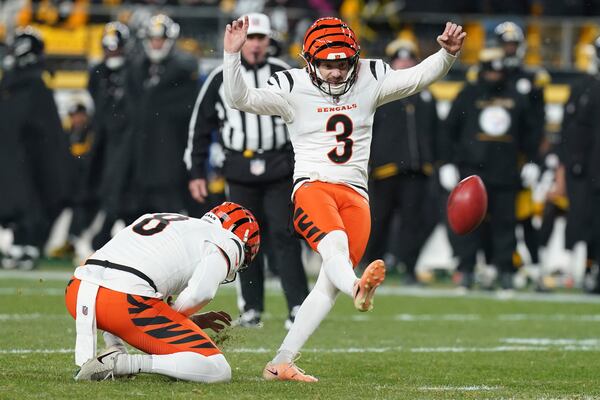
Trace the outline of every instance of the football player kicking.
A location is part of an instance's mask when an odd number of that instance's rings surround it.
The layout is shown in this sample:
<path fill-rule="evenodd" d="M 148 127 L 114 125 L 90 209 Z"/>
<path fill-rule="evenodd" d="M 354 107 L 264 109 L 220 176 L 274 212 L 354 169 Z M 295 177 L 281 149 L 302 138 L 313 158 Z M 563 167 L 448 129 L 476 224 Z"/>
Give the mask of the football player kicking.
<path fill-rule="evenodd" d="M 224 39 L 224 90 L 226 101 L 234 108 L 251 113 L 281 116 L 286 122 L 295 154 L 294 187 L 292 196 L 295 210 L 293 216 L 295 228 L 322 257 L 322 267 L 315 286 L 302 305 L 291 328 L 274 359 L 263 370 L 264 379 L 315 382 L 316 378 L 305 373 L 295 366 L 294 359 L 303 345 L 331 309 L 339 290 L 353 298 L 355 307 L 361 312 L 372 309 L 374 291 L 385 278 L 385 266 L 381 260 L 373 261 L 358 280 L 353 270 L 363 255 L 370 232 L 370 216 L 367 189 L 367 171 L 374 114 L 377 107 L 416 93 L 446 75 L 453 63 L 466 35 L 461 26 L 448 22 L 437 40 L 442 49 L 413 68 L 393 71 L 383 60 L 361 60 L 359 45 L 351 28 L 338 18 L 319 18 L 307 31 L 304 38 L 302 55 L 306 62 L 306 68 L 277 72 L 269 79 L 267 88 L 250 88 L 245 84 L 240 66 L 240 50 L 245 40 L 248 27 L 247 18 L 233 22 L 226 27 Z"/>
<path fill-rule="evenodd" d="M 156 373 L 179 379 L 200 382 L 228 382 L 231 378 L 230 366 L 215 344 L 201 328 L 210 328 L 217 331 L 230 324 L 231 318 L 224 311 L 193 315 L 213 299 L 221 282 L 233 281 L 238 271 L 246 267 L 257 254 L 260 243 L 259 227 L 251 212 L 235 203 L 222 203 L 199 219 L 176 214 L 146 214 L 124 229 L 76 269 L 66 291 L 66 303 L 68 311 L 76 320 L 76 364 L 82 367 L 75 376 L 75 380 L 103 380 L 111 377 L 141 373 Z M 108 349 L 96 357 L 96 328 L 104 331 L 104 338 Z M 131 355 L 126 353 L 123 341 L 146 353 Z M 172 296 L 178 296 L 172 305 L 164 302 Z"/>

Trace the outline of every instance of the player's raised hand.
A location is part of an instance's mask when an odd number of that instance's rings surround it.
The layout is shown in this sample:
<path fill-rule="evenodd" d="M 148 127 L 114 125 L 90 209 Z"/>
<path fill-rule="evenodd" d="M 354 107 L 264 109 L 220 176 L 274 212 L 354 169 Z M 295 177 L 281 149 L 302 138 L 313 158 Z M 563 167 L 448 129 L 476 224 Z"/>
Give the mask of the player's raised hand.
<path fill-rule="evenodd" d="M 462 47 L 464 39 L 467 34 L 463 30 L 462 26 L 451 22 L 447 22 L 444 30 L 442 34 L 437 37 L 437 41 L 440 45 L 443 48 L 449 53 L 455 56 Z"/>
<path fill-rule="evenodd" d="M 236 20 L 226 26 L 224 40 L 224 50 L 229 53 L 235 53 L 240 51 L 246 39 L 249 23 L 248 16 L 244 16 L 243 19 Z"/>

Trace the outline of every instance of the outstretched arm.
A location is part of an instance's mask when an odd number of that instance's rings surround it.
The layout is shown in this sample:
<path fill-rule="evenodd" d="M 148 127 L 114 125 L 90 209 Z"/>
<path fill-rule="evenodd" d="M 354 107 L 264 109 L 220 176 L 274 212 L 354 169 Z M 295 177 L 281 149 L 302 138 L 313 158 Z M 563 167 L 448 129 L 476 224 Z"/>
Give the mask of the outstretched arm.
<path fill-rule="evenodd" d="M 422 90 L 434 82 L 444 77 L 450 69 L 454 62 L 457 54 L 462 47 L 466 32 L 462 32 L 462 26 L 448 22 L 442 34 L 437 37 L 437 41 L 442 48 L 436 53 L 427 58 L 417 65 L 411 68 L 393 71 L 387 74 L 381 88 L 377 105 L 379 106 L 395 100 L 409 96 Z"/>
<path fill-rule="evenodd" d="M 224 41 L 224 77 L 223 82 L 225 99 L 230 107 L 246 112 L 263 115 L 277 115 L 282 117 L 285 122 L 290 122 L 293 118 L 293 112 L 288 102 L 280 95 L 268 89 L 263 89 L 251 88 L 246 85 L 241 72 L 241 58 L 240 51 L 246 39 L 248 27 L 248 18 L 247 16 L 242 20 L 236 20 L 226 26 Z"/>
<path fill-rule="evenodd" d="M 201 261 L 195 270 L 185 289 L 180 293 L 172 307 L 174 310 L 187 316 L 191 315 L 201 309 L 213 299 L 221 282 L 227 277 L 229 261 L 225 257 L 221 250 L 214 244 L 205 241 L 205 250 Z"/>

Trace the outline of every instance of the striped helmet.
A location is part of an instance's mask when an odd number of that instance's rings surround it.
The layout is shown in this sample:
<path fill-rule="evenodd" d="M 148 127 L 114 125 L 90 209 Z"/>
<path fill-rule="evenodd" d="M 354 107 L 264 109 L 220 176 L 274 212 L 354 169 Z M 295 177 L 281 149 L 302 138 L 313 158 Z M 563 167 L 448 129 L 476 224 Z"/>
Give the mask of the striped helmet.
<path fill-rule="evenodd" d="M 244 260 L 239 269 L 247 267 L 257 254 L 260 246 L 260 231 L 259 226 L 253 214 L 247 209 L 233 202 L 225 202 L 215 207 L 209 212 L 215 215 L 220 221 L 223 228 L 228 230 L 235 234 L 242 242 L 244 246 Z"/>
<path fill-rule="evenodd" d="M 325 93 L 337 97 L 347 92 L 356 80 L 358 68 L 357 67 L 360 51 L 360 47 L 356 38 L 355 34 L 349 26 L 339 18 L 331 17 L 325 17 L 317 20 L 309 27 L 305 35 L 303 43 L 302 56 L 307 63 L 307 68 L 313 84 Z M 319 63 L 323 61 L 330 61 L 333 60 L 348 60 L 350 68 L 347 78 L 343 83 L 333 84 L 327 82 L 321 78 L 318 68 Z"/>

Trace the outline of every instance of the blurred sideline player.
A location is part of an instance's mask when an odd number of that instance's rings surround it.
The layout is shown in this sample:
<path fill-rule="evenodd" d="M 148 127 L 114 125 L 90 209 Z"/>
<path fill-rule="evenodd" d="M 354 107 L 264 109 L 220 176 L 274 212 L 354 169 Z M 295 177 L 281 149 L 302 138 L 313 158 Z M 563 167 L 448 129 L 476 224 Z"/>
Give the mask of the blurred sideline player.
<path fill-rule="evenodd" d="M 450 192 L 461 178 L 471 175 L 479 175 L 485 183 L 488 195 L 488 212 L 485 222 L 475 231 L 452 240 L 456 254 L 459 259 L 458 272 L 462 273 L 460 285 L 463 290 L 473 287 L 477 251 L 486 249 L 486 244 L 492 246 L 486 255 L 500 273 L 502 289 L 512 289 L 515 269 L 513 253 L 516 247 L 515 228 L 516 223 L 515 206 L 517 193 L 521 186 L 531 186 L 529 170 L 539 168 L 532 163 L 537 159 L 540 138 L 536 134 L 528 97 L 518 92 L 507 78 L 503 50 L 499 48 L 485 48 L 480 53 L 480 67 L 479 78 L 476 83 L 466 85 L 456 97 L 443 125 L 444 130 L 440 137 L 440 157 L 443 163 L 440 169 L 440 184 Z M 521 166 L 518 159 L 524 153 L 529 162 Z"/>
<path fill-rule="evenodd" d="M 600 257 L 600 188 L 600 131 L 599 127 L 600 83 L 600 36 L 593 41 L 594 53 L 587 74 L 581 76 L 579 81 L 572 85 L 570 97 L 564 108 L 564 116 L 562 124 L 560 152 L 561 161 L 564 166 L 567 194 L 569 205 L 565 235 L 565 248 L 569 255 L 569 263 L 575 264 L 579 251 L 579 243 L 583 242 L 587 244 L 588 259 L 592 258 L 598 264 Z M 592 260 L 588 260 L 584 285 L 587 290 L 600 291 L 600 275 L 595 276 L 596 272 Z"/>
<path fill-rule="evenodd" d="M 544 68 L 529 68 L 524 66 L 526 48 L 524 32 L 517 24 L 511 21 L 506 21 L 497 25 L 494 29 L 493 44 L 503 49 L 505 54 L 503 61 L 506 80 L 517 92 L 528 97 L 530 104 L 530 110 L 532 121 L 533 133 L 539 137 L 539 143 L 543 141 L 545 130 L 545 114 L 544 87 L 550 83 L 551 77 Z M 531 263 L 537 267 L 539 263 L 540 232 L 533 226 L 532 222 L 536 208 L 532 198 L 532 193 L 536 188 L 541 172 L 537 164 L 530 163 L 523 172 L 527 178 L 517 196 L 516 211 L 517 223 L 523 227 L 523 238 L 530 255 Z M 473 67 L 468 71 L 467 78 L 472 84 L 478 77 L 478 67 Z M 522 256 L 515 250 L 514 256 L 516 265 L 522 265 Z M 522 160 L 526 158 L 525 154 L 521 156 Z"/>
<path fill-rule="evenodd" d="M 390 262 L 397 254 L 399 265 L 405 268 L 404 283 L 409 285 L 418 283 L 415 268 L 421 249 L 438 222 L 431 178 L 435 156 L 434 145 L 439 126 L 435 100 L 429 90 L 423 90 L 420 94 L 387 104 L 376 111 L 374 119 L 371 152 L 372 182 L 370 188 L 373 229 L 366 252 L 367 259 L 382 259 L 387 250 L 392 254 Z M 387 46 L 386 52 L 390 59 L 390 65 L 394 70 L 410 68 L 418 63 L 418 49 L 413 41 L 402 39 L 396 39 Z M 389 271 L 393 271 L 396 265 L 387 265 Z M 400 219 L 399 224 L 393 223 L 396 216 Z"/>
<path fill-rule="evenodd" d="M 520 93 L 529 97 L 533 121 L 534 133 L 539 138 L 537 142 L 542 143 L 545 135 L 545 115 L 544 86 L 550 83 L 550 76 L 546 70 L 541 68 L 531 69 L 525 68 L 524 63 L 526 46 L 524 32 L 515 22 L 507 21 L 497 25 L 494 31 L 497 43 L 505 52 L 504 62 L 506 69 L 507 79 L 516 89 Z M 540 233 L 533 225 L 534 208 L 532 193 L 538 183 L 540 175 L 540 168 L 535 164 L 529 164 L 528 179 L 523 186 L 523 190 L 518 194 L 516 210 L 518 223 L 523 227 L 524 240 L 530 254 L 532 264 L 539 265 Z"/>
<path fill-rule="evenodd" d="M 218 332 L 222 327 L 218 320 L 229 326 L 231 318 L 224 312 L 193 315 L 213 299 L 220 284 L 234 280 L 238 270 L 244 269 L 258 253 L 260 242 L 259 226 L 251 212 L 235 203 L 226 202 L 216 207 L 199 219 L 176 214 L 145 214 L 120 232 L 76 270 L 66 289 L 66 303 L 68 311 L 76 320 L 76 364 L 82 367 L 75 376 L 75 380 L 104 380 L 110 377 L 142 373 L 156 373 L 179 379 L 208 383 L 230 381 L 231 369 L 221 352 L 202 328 L 210 328 Z M 96 328 L 103 330 L 108 349 L 96 358 Z M 130 355 L 126 353 L 123 341 L 148 354 Z M 172 305 L 162 300 L 178 296 Z"/>
<path fill-rule="evenodd" d="M 224 88 L 226 101 L 234 108 L 251 113 L 281 116 L 287 125 L 295 154 L 293 202 L 295 209 L 293 217 L 295 228 L 323 258 L 322 268 L 314 288 L 303 303 L 289 332 L 275 357 L 264 369 L 263 378 L 268 379 L 316 382 L 316 377 L 305 374 L 295 366 L 294 360 L 299 350 L 332 308 L 339 290 L 353 298 L 355 307 L 361 312 L 372 309 L 374 290 L 384 281 L 385 267 L 382 260 L 373 261 L 358 280 L 353 270 L 363 256 L 370 232 L 370 215 L 367 188 L 367 171 L 374 113 L 377 107 L 418 92 L 445 75 L 452 65 L 466 35 L 457 24 L 448 23 L 438 41 L 443 49 L 413 68 L 394 71 L 382 60 L 359 60 L 360 49 L 353 30 L 338 18 L 327 17 L 319 19 L 309 28 L 304 38 L 303 55 L 307 63 L 306 68 L 277 72 L 269 79 L 267 89 L 248 88 L 241 72 L 240 50 L 246 39 L 248 24 L 247 17 L 227 25 L 224 40 Z"/>

